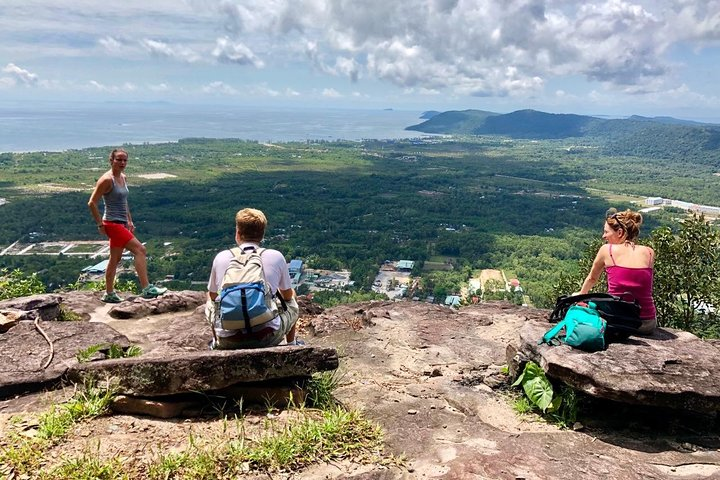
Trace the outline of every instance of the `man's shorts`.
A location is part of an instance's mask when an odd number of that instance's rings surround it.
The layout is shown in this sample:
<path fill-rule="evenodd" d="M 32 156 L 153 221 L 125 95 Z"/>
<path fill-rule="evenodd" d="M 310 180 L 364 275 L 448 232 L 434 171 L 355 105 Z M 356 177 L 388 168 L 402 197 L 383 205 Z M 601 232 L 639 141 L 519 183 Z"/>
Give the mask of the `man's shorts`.
<path fill-rule="evenodd" d="M 262 331 L 253 333 L 251 337 L 240 334 L 230 337 L 215 337 L 214 349 L 221 349 L 225 350 L 234 349 L 246 349 L 272 347 L 278 345 L 284 341 L 287 334 L 293 327 L 299 318 L 299 307 L 294 297 L 292 300 L 286 302 L 288 310 L 280 314 L 281 327 L 277 330 L 267 329 L 268 333 Z M 210 323 L 212 329 L 212 319 L 216 313 L 216 307 L 213 301 L 208 301 L 206 305 L 206 318 Z"/>
<path fill-rule="evenodd" d="M 125 224 L 103 221 L 103 225 L 106 233 L 110 240 L 110 248 L 123 248 L 128 242 L 134 238 L 134 234 L 130 232 Z"/>

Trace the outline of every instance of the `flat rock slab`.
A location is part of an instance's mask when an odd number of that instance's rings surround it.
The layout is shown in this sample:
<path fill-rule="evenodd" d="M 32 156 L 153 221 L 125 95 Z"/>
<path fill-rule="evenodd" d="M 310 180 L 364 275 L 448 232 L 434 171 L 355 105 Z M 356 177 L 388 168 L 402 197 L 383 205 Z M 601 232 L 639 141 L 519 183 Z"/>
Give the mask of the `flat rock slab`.
<path fill-rule="evenodd" d="M 203 351 L 149 358 L 139 357 L 111 360 L 75 365 L 67 373 L 68 380 L 80 382 L 87 377 L 114 377 L 121 394 L 148 397 L 193 392 L 218 390 L 243 382 L 254 382 L 296 377 L 307 377 L 316 372 L 334 370 L 338 367 L 338 357 L 335 348 L 301 347 L 278 346 L 270 348 L 245 350 Z"/>
<path fill-rule="evenodd" d="M 589 353 L 563 345 L 559 346 L 537 345 L 538 341 L 552 325 L 548 323 L 528 322 L 519 331 L 519 348 L 508 347 L 508 364 L 531 360 L 542 366 L 546 374 L 590 395 L 624 403 L 662 407 L 706 413 L 720 412 L 720 378 L 717 374 L 717 362 L 720 357 L 720 350 L 712 343 L 704 341 L 687 332 L 666 328 L 658 329 L 652 337 L 632 337 L 620 343 L 611 343 L 605 351 Z"/>
<path fill-rule="evenodd" d="M 127 347 L 129 343 L 128 339 L 107 325 L 98 323 L 76 322 L 42 322 L 41 326 L 53 343 L 54 351 L 53 360 L 47 368 L 42 369 L 50 354 L 49 345 L 32 322 L 21 322 L 6 333 L 0 334 L 0 399 L 21 393 L 35 391 L 58 383 L 70 366 L 77 364 L 76 353 L 93 345 L 114 343 L 122 347 Z"/>
<path fill-rule="evenodd" d="M 163 295 L 152 299 L 145 299 L 139 296 L 127 297 L 125 301 L 110 309 L 108 313 L 111 317 L 118 319 L 127 319 L 144 317 L 154 315 L 191 310 L 206 302 L 206 293 L 198 291 L 169 291 Z"/>

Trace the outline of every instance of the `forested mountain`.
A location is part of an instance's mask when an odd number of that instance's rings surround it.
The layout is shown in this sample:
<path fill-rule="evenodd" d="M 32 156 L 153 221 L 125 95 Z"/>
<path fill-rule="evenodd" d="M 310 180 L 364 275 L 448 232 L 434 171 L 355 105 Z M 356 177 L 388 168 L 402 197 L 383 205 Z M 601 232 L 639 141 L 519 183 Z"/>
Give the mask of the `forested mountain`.
<path fill-rule="evenodd" d="M 650 117 L 633 116 L 627 119 L 603 119 L 591 116 L 570 114 L 554 114 L 532 110 L 521 110 L 506 114 L 500 114 L 477 110 L 443 112 L 420 124 L 408 127 L 407 129 L 426 133 L 480 135 L 505 135 L 513 138 L 536 139 L 556 139 L 577 138 L 586 143 L 598 146 L 603 154 L 643 156 L 658 159 L 680 159 L 691 156 L 694 163 L 720 167 L 720 125 L 695 123 L 667 117 Z"/>
<path fill-rule="evenodd" d="M 477 130 L 478 126 L 483 125 L 485 121 L 488 117 L 501 115 L 493 112 L 474 110 L 465 110 L 463 111 L 450 111 L 434 115 L 428 120 L 420 124 L 408 127 L 405 129 L 429 133 L 466 134 L 478 134 Z"/>

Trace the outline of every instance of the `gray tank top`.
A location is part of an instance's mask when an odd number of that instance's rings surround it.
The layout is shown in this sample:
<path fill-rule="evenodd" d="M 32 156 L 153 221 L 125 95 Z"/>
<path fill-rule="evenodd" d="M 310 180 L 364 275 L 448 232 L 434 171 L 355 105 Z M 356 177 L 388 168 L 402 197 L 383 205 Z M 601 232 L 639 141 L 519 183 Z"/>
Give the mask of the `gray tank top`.
<path fill-rule="evenodd" d="M 104 211 L 103 220 L 108 221 L 119 221 L 127 223 L 128 219 L 127 212 L 127 204 L 128 190 L 127 185 L 119 186 L 112 178 L 113 186 L 109 192 L 103 195 L 104 205 Z"/>

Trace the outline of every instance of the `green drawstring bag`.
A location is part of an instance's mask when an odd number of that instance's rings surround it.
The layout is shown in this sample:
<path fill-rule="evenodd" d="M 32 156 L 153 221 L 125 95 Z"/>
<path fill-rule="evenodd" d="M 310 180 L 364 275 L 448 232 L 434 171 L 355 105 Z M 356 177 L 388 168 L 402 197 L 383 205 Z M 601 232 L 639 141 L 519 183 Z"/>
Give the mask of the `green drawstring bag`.
<path fill-rule="evenodd" d="M 600 351 L 605 349 L 605 331 L 607 324 L 605 320 L 601 318 L 596 309 L 594 303 L 590 302 L 587 308 L 576 304 L 570 307 L 562 321 L 546 332 L 538 344 L 546 343 L 552 345 L 563 343 L 582 350 L 590 352 Z M 564 335 L 560 333 L 564 329 L 565 331 Z"/>

